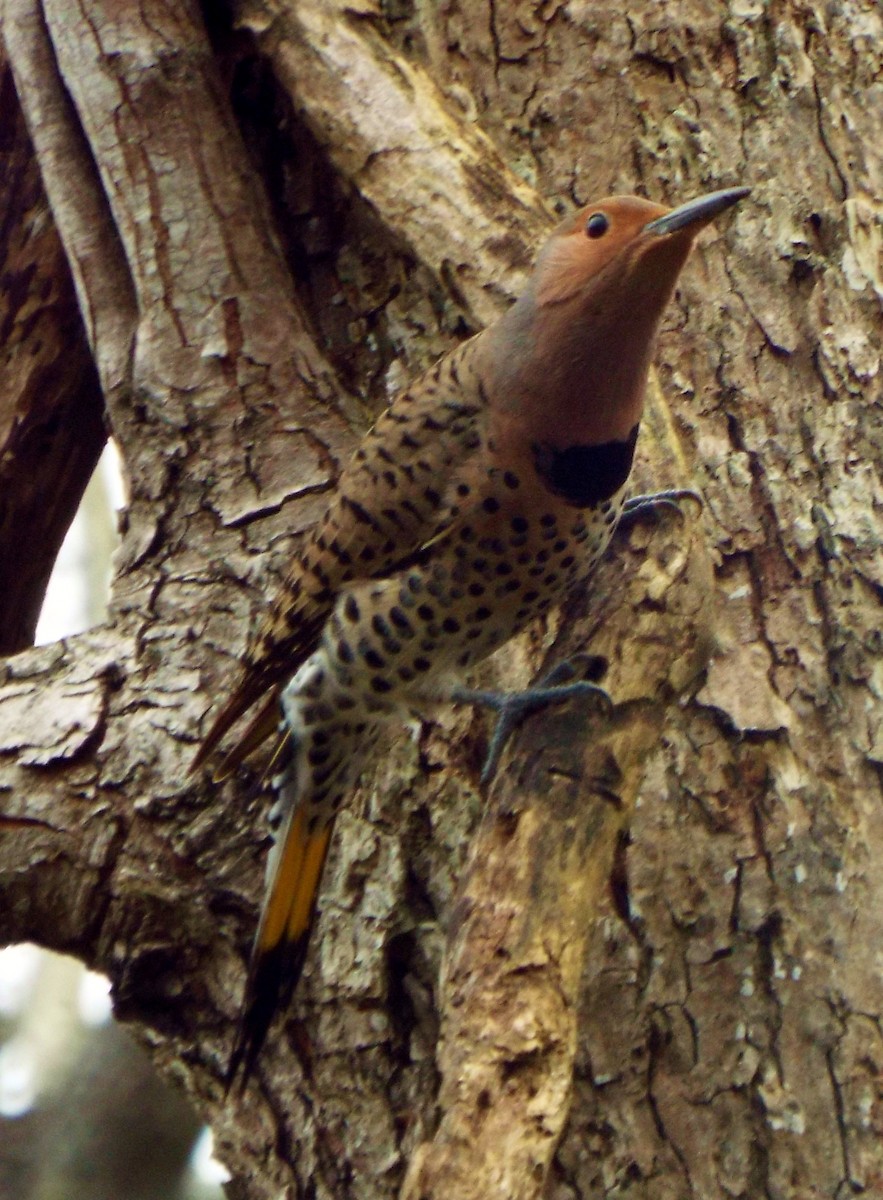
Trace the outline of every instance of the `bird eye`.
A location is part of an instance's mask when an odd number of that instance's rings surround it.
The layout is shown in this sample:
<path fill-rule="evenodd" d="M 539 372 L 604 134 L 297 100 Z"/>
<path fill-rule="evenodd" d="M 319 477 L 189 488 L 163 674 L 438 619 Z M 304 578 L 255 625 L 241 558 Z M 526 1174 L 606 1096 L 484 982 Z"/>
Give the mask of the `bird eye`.
<path fill-rule="evenodd" d="M 587 236 L 594 239 L 602 237 L 607 231 L 609 227 L 609 218 L 602 212 L 595 212 L 588 217 L 585 228 Z"/>

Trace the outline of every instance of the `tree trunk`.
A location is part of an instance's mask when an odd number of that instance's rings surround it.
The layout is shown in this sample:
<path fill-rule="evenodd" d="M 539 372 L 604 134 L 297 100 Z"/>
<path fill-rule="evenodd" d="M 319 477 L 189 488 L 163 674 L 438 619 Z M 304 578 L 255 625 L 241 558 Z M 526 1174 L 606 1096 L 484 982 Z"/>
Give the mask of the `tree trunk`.
<path fill-rule="evenodd" d="M 71 952 L 112 976 L 116 1008 L 212 1123 L 236 1196 L 425 1199 L 843 1197 L 882 1188 L 883 888 L 880 466 L 883 449 L 871 403 L 881 397 L 883 18 L 870 2 L 775 4 L 665 2 L 625 15 L 600 2 L 413 5 L 364 0 L 238 0 L 200 12 L 193 0 L 2 0 L 2 39 L 54 221 L 31 266 L 7 253 L 8 290 L 40 307 L 40 276 L 58 280 L 61 244 L 83 320 L 53 342 L 44 369 L 57 382 L 81 344 L 91 352 L 59 403 L 53 435 L 84 465 L 96 452 L 78 403 L 95 377 L 129 474 L 130 500 L 108 623 L 84 635 L 8 659 L 0 677 L 0 935 Z M 742 182 L 755 189 L 723 231 L 704 236 L 665 320 L 634 487 L 696 487 L 705 509 L 624 533 L 592 587 L 488 668 L 511 683 L 568 653 L 597 654 L 616 709 L 608 722 L 577 704 L 527 721 L 486 797 L 476 781 L 487 730 L 462 710 L 383 750 L 339 822 L 306 976 L 244 1096 L 225 1099 L 221 1085 L 261 883 L 267 798 L 247 772 L 218 788 L 186 774 L 205 714 L 229 684 L 249 628 L 303 531 L 317 518 L 366 419 L 407 376 L 500 311 L 519 288 L 553 212 L 616 191 L 672 202 Z M 16 536 L 48 557 L 55 524 L 28 499 L 28 467 L 1 423 Z M 22 421 L 54 399 L 19 367 L 8 375 Z M 20 356 L 48 354 L 40 329 L 10 323 Z M 3 248 L 25 238 L 29 207 L 10 205 Z M 17 650 L 26 638 L 1 605 L 0 645 Z M 7 88 L 0 118 L 7 141 L 18 117 Z"/>

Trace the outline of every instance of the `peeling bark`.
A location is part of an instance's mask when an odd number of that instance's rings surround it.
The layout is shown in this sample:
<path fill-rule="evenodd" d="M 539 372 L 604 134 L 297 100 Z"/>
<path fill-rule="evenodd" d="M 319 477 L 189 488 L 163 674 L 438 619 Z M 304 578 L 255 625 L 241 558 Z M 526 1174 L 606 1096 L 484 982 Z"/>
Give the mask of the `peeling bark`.
<path fill-rule="evenodd" d="M 670 3 L 624 14 L 590 0 L 550 5 L 237 3 L 206 32 L 195 3 L 5 0 L 1 33 L 132 495 L 107 626 L 7 660 L 0 678 L 0 934 L 70 951 L 112 976 L 116 1008 L 211 1121 L 240 1197 L 652 1197 L 839 1197 L 881 1187 L 880 799 L 880 363 L 883 27 L 877 9 L 858 0 L 837 7 Z M 364 414 L 351 392 L 376 400 L 399 373 L 397 354 L 417 363 L 496 311 L 517 286 L 551 215 L 544 202 L 634 189 L 669 201 L 741 181 L 756 189 L 724 233 L 709 234 L 687 270 L 665 327 L 639 451 L 637 486 L 696 486 L 706 500 L 701 520 L 637 527 L 605 565 L 594 588 L 488 669 L 519 683 L 547 657 L 587 649 L 604 658 L 615 711 L 608 725 L 578 706 L 532 719 L 517 739 L 488 798 L 476 789 L 484 727 L 460 711 L 384 751 L 341 817 L 304 984 L 243 1100 L 224 1102 L 220 1084 L 259 891 L 266 799 L 248 777 L 212 790 L 185 774 L 204 710 L 216 699 L 277 568 L 321 509 Z M 268 146 L 293 148 L 278 178 L 250 140 L 264 113 Z M 254 102 L 241 131 L 247 87 L 272 72 L 273 110 Z M 48 242 L 39 268 L 57 276 Z"/>

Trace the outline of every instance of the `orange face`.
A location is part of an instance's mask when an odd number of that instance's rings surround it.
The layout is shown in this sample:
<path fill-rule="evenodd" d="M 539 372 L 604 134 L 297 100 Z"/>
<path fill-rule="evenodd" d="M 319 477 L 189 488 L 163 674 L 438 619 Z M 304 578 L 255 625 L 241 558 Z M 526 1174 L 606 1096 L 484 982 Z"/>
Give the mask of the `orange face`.
<path fill-rule="evenodd" d="M 558 303 L 593 285 L 610 291 L 610 298 L 627 290 L 628 281 L 640 272 L 643 288 L 648 282 L 648 275 L 668 291 L 673 285 L 699 229 L 690 224 L 669 234 L 646 232 L 647 226 L 669 215 L 672 210 L 637 197 L 613 196 L 590 204 L 562 222 L 551 235 L 538 260 L 536 302 L 541 305 Z"/>

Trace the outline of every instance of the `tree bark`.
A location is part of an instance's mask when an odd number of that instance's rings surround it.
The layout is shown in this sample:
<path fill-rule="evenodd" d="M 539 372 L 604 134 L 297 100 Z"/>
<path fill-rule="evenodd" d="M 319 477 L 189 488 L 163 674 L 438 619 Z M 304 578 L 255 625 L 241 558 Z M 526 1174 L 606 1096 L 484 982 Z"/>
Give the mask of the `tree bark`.
<path fill-rule="evenodd" d="M 883 1184 L 881 901 L 880 445 L 872 402 L 880 400 L 883 19 L 869 3 L 771 5 L 665 2 L 626 16 L 599 2 L 411 5 L 243 0 L 203 17 L 194 2 L 4 0 L 1 32 L 111 427 L 127 464 L 131 496 L 107 624 L 74 639 L 7 659 L 0 680 L 0 795 L 8 826 L 0 843 L 0 935 L 70 951 L 112 976 L 116 1008 L 212 1123 L 238 1197 L 582 1198 L 846 1197 Z M 305 979 L 244 1097 L 225 1099 L 221 1084 L 259 894 L 267 798 L 247 774 L 216 789 L 185 774 L 205 713 L 229 681 L 248 629 L 300 535 L 316 519 L 367 416 L 406 375 L 498 312 L 521 285 L 552 210 L 618 190 L 671 201 L 739 182 L 755 190 L 724 230 L 703 239 L 666 320 L 640 445 L 636 487 L 695 486 L 704 496 L 704 513 L 627 531 L 590 589 L 488 668 L 511 683 L 565 654 L 595 653 L 616 706 L 609 722 L 578 705 L 528 721 L 486 797 L 476 783 L 485 728 L 461 711 L 384 750 L 340 821 Z M 46 368 L 60 376 L 68 346 L 56 340 Z M 61 444 L 74 445 L 78 421 L 64 410 Z M 49 536 L 23 504 L 24 536 Z"/>

